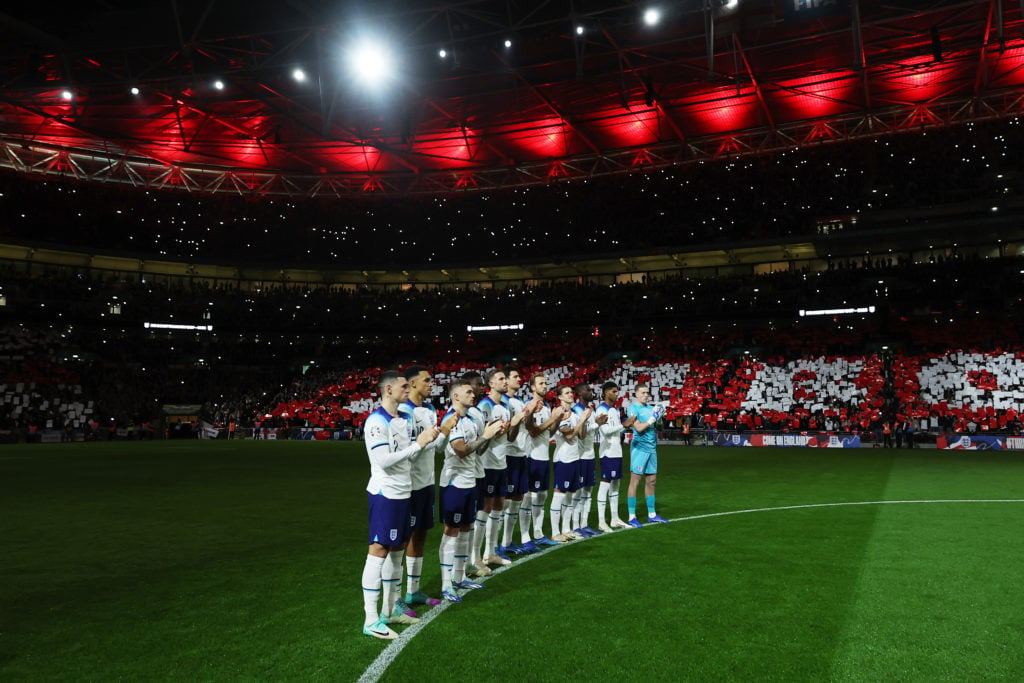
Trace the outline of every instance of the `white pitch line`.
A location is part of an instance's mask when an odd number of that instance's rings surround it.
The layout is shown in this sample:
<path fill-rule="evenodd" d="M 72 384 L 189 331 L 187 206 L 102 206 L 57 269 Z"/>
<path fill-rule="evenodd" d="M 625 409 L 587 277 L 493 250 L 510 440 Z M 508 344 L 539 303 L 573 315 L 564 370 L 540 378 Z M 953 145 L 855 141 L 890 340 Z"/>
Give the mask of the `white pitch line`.
<path fill-rule="evenodd" d="M 914 504 L 998 503 L 1024 503 L 1024 499 L 932 499 L 930 500 L 901 500 L 859 501 L 794 505 L 756 508 L 694 515 L 672 519 L 670 522 L 682 522 L 752 513 L 778 511 L 835 507 L 877 505 Z M 398 638 L 392 641 L 368 667 L 359 679 L 359 683 L 376 683 L 414 637 L 436 618 L 454 604 L 443 601 L 440 605 L 428 611 L 419 621 L 403 631 Z M 494 570 L 491 576 L 478 579 L 479 583 L 484 583 L 515 567 L 522 565 L 552 552 L 576 544 L 561 544 L 527 556 L 517 560 L 511 565 L 503 566 Z M 619 532 L 601 534 L 599 538 L 608 537 Z"/>

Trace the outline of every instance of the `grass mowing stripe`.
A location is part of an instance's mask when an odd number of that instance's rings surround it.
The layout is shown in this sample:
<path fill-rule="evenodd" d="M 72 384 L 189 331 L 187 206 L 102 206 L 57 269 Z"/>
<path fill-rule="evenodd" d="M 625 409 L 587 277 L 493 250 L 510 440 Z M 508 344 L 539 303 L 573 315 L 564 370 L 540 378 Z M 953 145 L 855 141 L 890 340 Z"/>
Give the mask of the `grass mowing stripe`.
<path fill-rule="evenodd" d="M 862 566 L 856 599 L 848 619 L 828 677 L 833 680 L 921 680 L 966 679 L 1019 680 L 1024 666 L 1020 645 L 1024 640 L 1024 624 L 1019 611 L 1019 559 L 1024 552 L 1024 540 L 1016 531 L 1024 520 L 1018 505 L 1011 513 L 1003 506 L 977 505 L 966 515 L 922 507 L 884 510 Z"/>
<path fill-rule="evenodd" d="M 936 680 L 954 678 L 1020 679 L 1024 658 L 1018 645 L 1024 641 L 1024 625 L 1019 614 L 1019 559 L 1024 553 L 1024 538 L 1017 532 L 1023 520 L 1020 506 L 978 505 L 969 509 L 920 507 L 882 510 L 861 567 L 857 590 L 828 677 L 834 680 L 876 680 L 895 677 L 907 680 Z M 1019 462 L 1012 454 L 983 458 L 939 455 L 942 467 L 932 467 L 931 458 L 903 457 L 895 459 L 884 498 L 930 498 L 950 492 L 953 479 L 960 497 L 983 492 L 993 500 L 1020 493 Z"/>

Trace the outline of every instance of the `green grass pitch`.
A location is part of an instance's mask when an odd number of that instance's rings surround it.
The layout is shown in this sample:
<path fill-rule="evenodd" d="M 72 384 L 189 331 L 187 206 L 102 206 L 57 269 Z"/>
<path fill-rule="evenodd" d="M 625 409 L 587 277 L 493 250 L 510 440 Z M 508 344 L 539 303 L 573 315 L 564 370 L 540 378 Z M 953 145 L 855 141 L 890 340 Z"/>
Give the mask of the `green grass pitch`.
<path fill-rule="evenodd" d="M 948 502 L 1024 499 L 1024 457 L 1017 453 L 661 447 L 657 510 L 674 523 L 621 532 L 563 547 L 499 575 L 433 620 L 408 642 L 384 673 L 384 680 L 487 680 L 521 675 L 533 680 L 1019 680 L 1024 678 L 1024 533 L 1024 502 Z M 360 575 L 365 554 L 367 462 L 363 445 L 307 442 L 168 442 L 13 446 L 0 449 L 0 680 L 357 680 L 386 646 L 362 635 Z M 439 585 L 436 529 L 428 541 L 423 587 L 436 595 Z M 817 504 L 878 501 L 948 501 L 793 508 L 700 517 L 725 512 Z"/>

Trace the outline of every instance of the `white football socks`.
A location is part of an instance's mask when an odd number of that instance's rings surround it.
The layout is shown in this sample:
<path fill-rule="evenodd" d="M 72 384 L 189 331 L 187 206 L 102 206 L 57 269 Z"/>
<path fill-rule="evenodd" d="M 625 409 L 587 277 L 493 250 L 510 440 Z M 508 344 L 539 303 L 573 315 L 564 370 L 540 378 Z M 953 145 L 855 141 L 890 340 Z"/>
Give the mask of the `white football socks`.
<path fill-rule="evenodd" d="M 505 500 L 504 528 L 501 545 L 506 546 L 514 545 L 513 534 L 516 524 L 519 519 L 520 513 L 523 503 L 522 501 L 512 500 Z"/>
<path fill-rule="evenodd" d="M 574 503 L 575 493 L 566 491 L 562 509 L 562 533 L 567 535 L 570 534 L 575 527 L 573 527 L 575 506 Z"/>
<path fill-rule="evenodd" d="M 485 542 L 484 557 L 489 557 L 494 554 L 494 549 L 497 544 L 497 537 L 500 530 L 502 519 L 502 513 L 498 511 L 492 511 L 488 516 L 485 535 Z"/>
<path fill-rule="evenodd" d="M 465 569 L 468 559 L 468 554 L 470 542 L 473 535 L 471 531 L 460 531 L 460 532 L 454 547 L 454 561 L 452 571 L 452 580 L 457 583 L 465 580 Z"/>
<path fill-rule="evenodd" d="M 362 582 L 365 617 L 365 625 L 373 625 L 379 618 L 378 605 L 382 584 L 382 568 L 386 559 L 367 554 L 362 575 Z"/>
<path fill-rule="evenodd" d="M 456 545 L 458 541 L 458 537 L 442 534 L 439 551 L 442 585 L 442 590 L 451 590 L 452 586 L 452 577 L 456 551 Z"/>
<path fill-rule="evenodd" d="M 531 542 L 532 539 L 530 530 L 531 526 L 532 503 L 533 493 L 525 493 L 523 499 L 520 503 L 519 513 L 520 543 L 525 544 Z"/>
<path fill-rule="evenodd" d="M 531 506 L 534 530 L 534 538 L 537 539 L 544 537 L 543 526 L 545 515 L 545 505 L 548 494 L 547 491 L 537 491 L 532 494 L 531 502 Z"/>
<path fill-rule="evenodd" d="M 404 551 L 390 551 L 385 559 L 381 572 L 383 598 L 381 611 L 384 616 L 390 616 L 395 606 L 396 598 L 401 587 L 401 583 L 403 567 Z"/>
<path fill-rule="evenodd" d="M 561 523 L 562 513 L 564 506 L 565 493 L 556 490 L 552 497 L 550 512 L 551 516 L 552 537 L 557 536 L 562 533 L 561 528 Z"/>
<path fill-rule="evenodd" d="M 605 525 L 606 512 L 608 501 L 608 495 L 610 486 L 610 482 L 601 481 L 598 488 L 597 503 L 597 509 L 599 525 Z"/>
<path fill-rule="evenodd" d="M 423 557 L 413 557 L 406 554 L 406 561 L 407 585 L 407 592 L 411 594 L 417 593 L 420 589 L 420 582 L 422 573 Z"/>
<path fill-rule="evenodd" d="M 573 510 L 571 531 L 582 527 L 581 520 L 583 508 L 583 493 L 582 489 L 579 489 L 573 493 Z"/>
<path fill-rule="evenodd" d="M 608 504 L 612 522 L 622 522 L 619 512 L 619 492 L 621 480 L 614 479 L 609 482 Z"/>
<path fill-rule="evenodd" d="M 580 527 L 585 528 L 589 526 L 589 519 L 592 506 L 592 487 L 584 487 L 582 490 L 582 505 L 581 522 Z"/>
<path fill-rule="evenodd" d="M 475 566 L 480 566 L 480 548 L 485 536 L 487 521 L 487 513 L 480 509 L 476 514 L 476 518 L 472 533 L 469 549 L 469 563 Z"/>

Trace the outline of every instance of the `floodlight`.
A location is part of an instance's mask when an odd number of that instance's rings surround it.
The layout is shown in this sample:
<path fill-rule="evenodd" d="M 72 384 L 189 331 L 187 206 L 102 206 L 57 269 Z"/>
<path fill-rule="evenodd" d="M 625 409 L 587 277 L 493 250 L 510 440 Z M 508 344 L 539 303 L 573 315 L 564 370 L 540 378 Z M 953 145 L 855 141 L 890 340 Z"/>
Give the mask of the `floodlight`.
<path fill-rule="evenodd" d="M 865 313 L 874 313 L 877 307 L 873 306 L 827 309 L 822 309 L 810 310 L 802 309 L 798 311 L 800 317 L 834 315 L 860 314 Z"/>
<path fill-rule="evenodd" d="M 292 72 L 292 76 L 295 81 L 300 82 L 305 82 L 306 78 L 306 74 L 304 72 L 301 68 L 295 68 Z"/>
<path fill-rule="evenodd" d="M 133 95 L 139 95 L 140 93 L 140 89 L 136 86 L 132 86 L 130 89 L 130 93 Z"/>
<path fill-rule="evenodd" d="M 440 49 L 438 54 L 441 59 L 445 59 L 447 56 L 447 52 L 444 48 Z"/>
<path fill-rule="evenodd" d="M 71 101 L 74 96 L 71 90 L 66 89 L 61 92 L 61 98 L 67 101 Z"/>
<path fill-rule="evenodd" d="M 219 80 L 215 80 L 213 84 L 213 87 L 218 90 L 223 90 L 225 86 L 224 85 L 223 81 Z"/>
<path fill-rule="evenodd" d="M 350 69 L 354 78 L 367 84 L 391 77 L 393 73 L 393 61 L 391 53 L 382 43 L 367 40 L 358 44 L 350 51 L 348 60 Z"/>
<path fill-rule="evenodd" d="M 658 24 L 661 18 L 661 13 L 659 9 L 654 7 L 646 9 L 643 15 L 643 20 L 646 25 L 651 26 Z"/>
<path fill-rule="evenodd" d="M 509 39 L 505 39 L 504 44 L 504 45 L 506 48 L 510 48 L 512 45 L 512 41 Z"/>
<path fill-rule="evenodd" d="M 581 35 L 583 34 L 585 29 L 582 25 L 577 25 L 575 29 L 575 31 L 577 35 Z"/>

